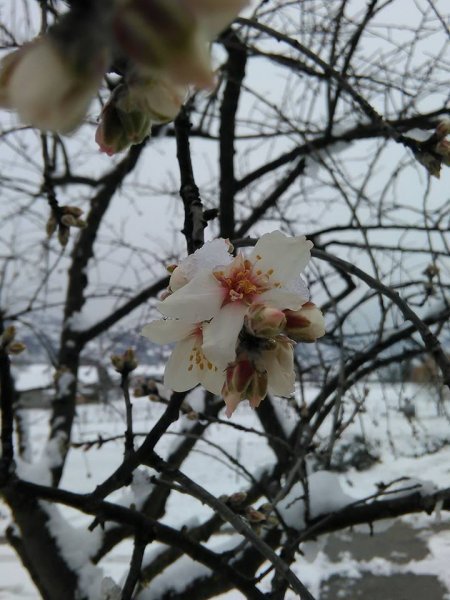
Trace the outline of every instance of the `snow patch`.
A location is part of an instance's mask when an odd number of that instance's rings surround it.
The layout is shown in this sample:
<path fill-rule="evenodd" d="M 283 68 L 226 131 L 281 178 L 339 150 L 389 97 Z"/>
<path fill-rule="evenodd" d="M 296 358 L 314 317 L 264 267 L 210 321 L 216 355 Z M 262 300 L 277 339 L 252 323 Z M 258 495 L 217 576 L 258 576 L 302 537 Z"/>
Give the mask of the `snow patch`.
<path fill-rule="evenodd" d="M 191 582 L 198 578 L 210 575 L 212 571 L 203 565 L 194 561 L 189 556 L 183 556 L 172 565 L 167 568 L 163 573 L 151 581 L 149 588 L 144 590 L 137 596 L 137 600 L 159 600 L 169 590 L 180 593 Z"/>
<path fill-rule="evenodd" d="M 91 600 L 98 600 L 101 596 L 103 573 L 102 569 L 92 564 L 90 558 L 95 555 L 101 545 L 103 535 L 101 529 L 97 528 L 91 532 L 86 527 L 78 528 L 71 526 L 62 515 L 57 507 L 47 502 L 40 502 L 48 517 L 47 526 L 50 533 L 57 543 L 63 558 L 70 568 L 78 574 L 80 592 Z"/>
<path fill-rule="evenodd" d="M 335 512 L 356 501 L 354 498 L 346 494 L 342 489 L 339 476 L 335 473 L 324 471 L 318 471 L 311 474 L 309 478 L 309 499 L 310 517 L 315 518 L 322 514 L 326 514 Z M 304 500 L 305 492 L 303 485 L 297 482 L 292 488 L 285 498 L 278 503 L 277 507 L 283 519 L 288 526 L 297 530 L 302 530 L 305 526 L 305 504 Z"/>

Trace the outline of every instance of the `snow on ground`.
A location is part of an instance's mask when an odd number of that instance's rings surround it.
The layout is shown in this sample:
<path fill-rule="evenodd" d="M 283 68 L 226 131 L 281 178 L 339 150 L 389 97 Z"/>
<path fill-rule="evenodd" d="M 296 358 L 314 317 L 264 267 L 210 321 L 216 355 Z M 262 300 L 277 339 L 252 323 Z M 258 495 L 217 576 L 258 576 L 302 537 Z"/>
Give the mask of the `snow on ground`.
<path fill-rule="evenodd" d="M 24 366 L 20 366 L 13 369 L 13 374 L 15 378 L 16 389 L 21 392 L 26 390 L 50 387 L 54 385 L 54 376 L 55 370 L 50 364 L 31 364 Z M 79 369 L 79 379 L 82 384 L 89 385 L 94 384 L 98 382 L 98 375 L 96 366 L 81 366 Z"/>
<path fill-rule="evenodd" d="M 407 476 L 431 489 L 432 483 L 444 488 L 450 485 L 450 447 L 444 443 L 450 439 L 450 422 L 437 403 L 435 390 L 426 386 L 381 384 L 371 383 L 365 389 L 362 385 L 344 398 L 346 414 L 350 415 L 355 404 L 367 395 L 365 412 L 356 417 L 335 449 L 343 457 L 357 440 L 366 439 L 370 444 L 372 453 L 380 460 L 364 472 L 349 467 L 343 474 L 316 474 L 318 494 L 322 495 L 329 484 L 331 494 L 340 489 L 340 503 L 368 496 L 376 491 L 379 481 L 387 482 Z M 204 441 L 199 442 L 182 470 L 215 495 L 229 494 L 245 488 L 247 475 L 228 463 L 226 453 L 239 460 L 253 473 L 269 466 L 275 458 L 260 436 L 213 424 L 207 429 Z M 318 600 L 321 582 L 336 573 L 359 578 L 363 572 L 390 572 L 393 568 L 390 562 L 379 557 L 366 561 L 356 561 L 350 555 L 335 563 L 325 554 L 322 541 L 305 544 L 305 557 L 300 557 L 294 568 Z M 109 475 L 122 459 L 123 445 L 120 439 L 86 451 L 75 449 L 70 454 L 62 484 L 65 488 L 78 492 L 87 492 Z M 124 434 L 124 404 L 118 400 L 105 405 L 78 405 L 74 441 L 89 441 Z M 450 579 L 446 565 L 450 559 L 450 531 L 441 531 L 427 539 L 429 554 L 425 559 L 395 566 L 396 572 L 435 574 L 450 593 Z M 33 585 L 7 544 L 0 544 L 0 600 L 22 600 L 38 597 Z M 164 522 L 176 526 L 193 519 L 203 519 L 211 515 L 210 509 L 189 496 L 172 494 Z M 135 431 L 146 434 L 165 408 L 145 398 L 134 398 L 133 405 Z M 104 573 L 120 584 L 123 580 L 132 547 L 131 541 L 124 541 L 101 563 Z M 48 432 L 47 411 L 30 408 L 27 414 L 33 442 L 33 456 L 39 456 Z M 165 457 L 176 444 L 181 431 L 189 430 L 195 424 L 184 415 L 170 429 L 155 449 Z M 111 499 L 127 504 L 138 501 L 146 484 L 142 474 L 133 489 L 113 495 Z M 255 413 L 242 404 L 233 416 L 232 422 L 259 429 Z M 70 527 L 83 532 L 90 520 L 74 511 L 60 509 L 70 522 Z M 287 430 L 292 424 L 294 415 L 287 401 L 280 399 L 277 412 L 284 419 Z M 169 573 L 155 581 L 153 590 L 142 596 L 142 600 L 156 598 L 155 590 L 163 589 Z M 416 527 L 426 527 L 430 517 L 420 515 L 409 518 L 409 522 Z M 8 522 L 7 508 L 0 504 L 0 537 Z M 303 400 L 307 405 L 319 390 L 311 386 L 304 390 Z M 220 536 L 209 543 L 215 549 L 227 542 L 227 537 Z M 189 560 L 185 560 L 173 567 L 177 572 L 189 570 Z M 325 424 L 320 433 L 320 439 L 326 446 L 329 425 Z M 242 596 L 235 591 L 222 596 L 223 600 L 238 600 Z M 154 543 L 147 551 L 147 558 L 159 549 Z M 397 484 L 399 488 L 411 486 L 411 481 Z M 311 472 L 321 468 L 311 463 Z M 322 511 L 316 504 L 316 514 Z M 196 565 L 196 571 L 204 569 Z"/>

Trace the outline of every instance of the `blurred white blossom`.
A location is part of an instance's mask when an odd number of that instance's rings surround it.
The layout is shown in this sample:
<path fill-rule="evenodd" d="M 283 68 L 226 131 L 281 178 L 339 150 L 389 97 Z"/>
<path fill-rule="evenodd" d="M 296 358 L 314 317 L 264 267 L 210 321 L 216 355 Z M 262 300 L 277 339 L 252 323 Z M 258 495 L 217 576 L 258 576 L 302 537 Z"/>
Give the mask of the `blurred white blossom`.
<path fill-rule="evenodd" d="M 0 105 L 5 108 L 15 110 L 23 122 L 41 129 L 61 133 L 69 133 L 81 124 L 90 103 L 100 84 L 106 64 L 106 55 L 95 57 L 99 68 L 87 68 L 81 70 L 72 63 L 61 47 L 48 36 L 38 38 L 5 57 L 0 64 Z M 92 64 L 96 65 L 93 57 Z"/>

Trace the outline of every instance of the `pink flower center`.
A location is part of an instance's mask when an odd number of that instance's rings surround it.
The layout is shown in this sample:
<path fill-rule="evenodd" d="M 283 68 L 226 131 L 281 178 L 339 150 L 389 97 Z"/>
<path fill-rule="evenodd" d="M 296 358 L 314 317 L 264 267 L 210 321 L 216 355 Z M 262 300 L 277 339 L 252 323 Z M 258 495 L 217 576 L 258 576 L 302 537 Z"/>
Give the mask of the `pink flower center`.
<path fill-rule="evenodd" d="M 220 283 L 224 291 L 224 305 L 233 302 L 239 301 L 250 305 L 258 295 L 274 286 L 269 284 L 268 280 L 273 271 L 269 270 L 266 274 L 254 269 L 254 265 L 248 260 L 239 255 L 226 271 L 215 271 L 214 276 Z"/>

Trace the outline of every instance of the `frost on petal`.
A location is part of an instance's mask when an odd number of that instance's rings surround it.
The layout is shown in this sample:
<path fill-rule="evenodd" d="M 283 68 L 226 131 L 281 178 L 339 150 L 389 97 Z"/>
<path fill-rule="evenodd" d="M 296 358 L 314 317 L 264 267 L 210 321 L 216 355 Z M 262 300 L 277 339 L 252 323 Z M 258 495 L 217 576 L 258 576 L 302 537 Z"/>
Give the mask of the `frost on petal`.
<path fill-rule="evenodd" d="M 233 259 L 229 252 L 229 244 L 222 237 L 205 243 L 202 247 L 186 258 L 178 265 L 185 277 L 189 280 L 196 276 L 202 270 L 206 270 L 211 271 L 220 266 L 224 266 L 230 263 Z"/>
<path fill-rule="evenodd" d="M 313 246 L 312 241 L 306 240 L 305 236 L 289 237 L 279 231 L 275 231 L 262 236 L 257 243 L 250 256 L 250 260 L 255 264 L 255 268 L 259 269 L 263 272 L 273 271 L 272 279 L 283 284 L 293 280 L 297 280 L 300 272 L 304 270 L 310 259 L 310 250 Z"/>
<path fill-rule="evenodd" d="M 284 309 L 297 310 L 308 300 L 308 297 L 301 296 L 296 292 L 281 288 L 274 288 L 262 293 L 258 298 L 259 302 L 270 305 L 274 308 Z"/>
<path fill-rule="evenodd" d="M 164 320 L 157 320 L 145 325 L 141 332 L 143 336 L 149 338 L 152 342 L 160 344 L 167 344 L 179 341 L 187 337 L 193 333 L 196 328 L 196 324 L 188 323 L 183 321 L 171 319 L 166 319 Z"/>
<path fill-rule="evenodd" d="M 203 331 L 203 351 L 206 357 L 220 369 L 225 369 L 227 365 L 235 360 L 237 339 L 244 323 L 244 317 L 248 309 L 246 305 L 237 302 L 228 304 L 222 308 L 209 324 L 205 325 Z"/>
<path fill-rule="evenodd" d="M 219 312 L 223 299 L 223 295 L 220 284 L 210 272 L 202 271 L 188 283 L 169 296 L 163 301 L 159 303 L 158 307 L 161 313 L 168 317 L 177 318 L 193 323 L 211 319 Z"/>
<path fill-rule="evenodd" d="M 167 363 L 164 376 L 164 386 L 177 392 L 183 392 L 191 389 L 196 386 L 199 382 L 197 371 L 192 365 L 190 358 L 195 351 L 195 345 L 196 341 L 194 337 L 190 337 L 180 341 L 175 347 L 173 352 Z"/>

